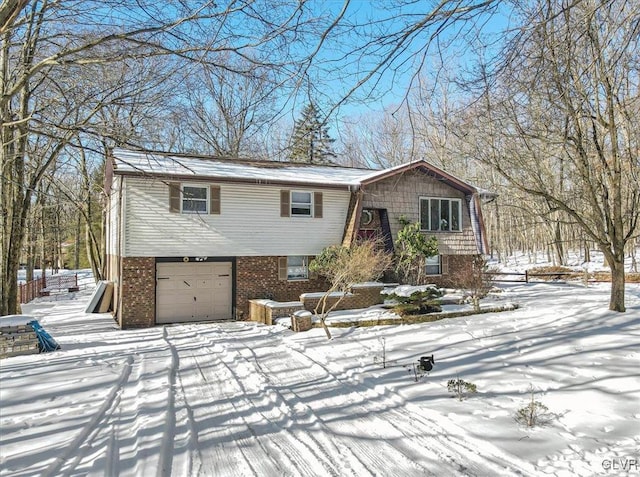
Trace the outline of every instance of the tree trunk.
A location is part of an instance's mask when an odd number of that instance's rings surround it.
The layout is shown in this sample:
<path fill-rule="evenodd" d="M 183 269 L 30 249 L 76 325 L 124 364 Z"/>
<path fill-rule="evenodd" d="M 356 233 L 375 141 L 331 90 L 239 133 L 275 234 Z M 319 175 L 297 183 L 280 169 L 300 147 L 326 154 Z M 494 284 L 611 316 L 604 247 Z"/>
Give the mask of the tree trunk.
<path fill-rule="evenodd" d="M 81 233 L 81 216 L 82 215 L 78 214 L 76 222 L 75 233 L 75 237 L 74 260 L 74 269 L 77 270 L 80 268 L 80 251 L 81 237 L 80 239 Z"/>
<path fill-rule="evenodd" d="M 609 250 L 603 251 L 606 259 L 611 270 L 611 289 L 609 309 L 613 311 L 622 312 L 626 312 L 625 301 L 625 281 L 624 258 L 624 253 L 619 251 L 613 253 Z"/>

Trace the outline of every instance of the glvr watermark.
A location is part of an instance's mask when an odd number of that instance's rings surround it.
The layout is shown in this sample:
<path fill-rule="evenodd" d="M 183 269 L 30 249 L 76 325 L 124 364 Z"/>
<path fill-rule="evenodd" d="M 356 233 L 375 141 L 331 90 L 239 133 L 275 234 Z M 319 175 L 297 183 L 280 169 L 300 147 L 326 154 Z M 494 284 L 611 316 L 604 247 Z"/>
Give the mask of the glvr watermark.
<path fill-rule="evenodd" d="M 640 459 L 634 458 L 620 457 L 622 458 L 618 458 L 604 459 L 602 462 L 602 466 L 604 470 L 609 471 L 625 471 L 629 472 L 631 471 L 640 472 Z"/>

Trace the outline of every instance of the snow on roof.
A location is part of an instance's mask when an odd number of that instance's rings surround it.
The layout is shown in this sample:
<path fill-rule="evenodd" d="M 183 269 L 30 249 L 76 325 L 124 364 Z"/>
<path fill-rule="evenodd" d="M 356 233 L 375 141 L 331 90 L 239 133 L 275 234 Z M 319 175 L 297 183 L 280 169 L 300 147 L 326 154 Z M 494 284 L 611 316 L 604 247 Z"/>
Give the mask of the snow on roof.
<path fill-rule="evenodd" d="M 304 164 L 287 162 L 268 161 L 177 155 L 166 153 L 135 151 L 115 148 L 112 153 L 114 161 L 114 172 L 122 174 L 142 174 L 166 176 L 199 177 L 211 179 L 249 181 L 257 183 L 288 183 L 345 187 L 355 187 L 372 183 L 400 172 L 418 167 L 428 168 L 435 176 L 448 181 L 452 185 L 466 192 L 479 191 L 476 187 L 436 167 L 422 159 L 400 164 L 383 170 L 346 167 L 342 166 Z M 483 191 L 485 195 L 490 193 Z"/>
<path fill-rule="evenodd" d="M 338 186 L 357 186 L 364 180 L 379 174 L 380 170 L 363 169 L 333 166 L 269 162 L 234 160 L 197 157 L 185 157 L 166 154 L 130 151 L 121 149 L 114 149 L 113 153 L 115 173 L 128 173 L 203 177 L 225 179 L 245 180 L 259 182 L 286 182 L 331 185 Z"/>

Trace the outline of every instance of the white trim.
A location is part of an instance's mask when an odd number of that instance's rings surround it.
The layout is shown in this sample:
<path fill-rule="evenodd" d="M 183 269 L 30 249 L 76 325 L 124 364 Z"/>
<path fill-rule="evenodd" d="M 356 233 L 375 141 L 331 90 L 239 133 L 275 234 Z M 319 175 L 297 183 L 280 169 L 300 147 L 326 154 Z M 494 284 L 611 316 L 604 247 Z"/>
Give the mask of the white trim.
<path fill-rule="evenodd" d="M 420 230 L 427 232 L 451 232 L 455 233 L 462 232 L 462 213 L 463 207 L 461 198 L 445 197 L 419 196 L 419 212 Z M 440 212 L 441 201 L 445 200 L 449 201 L 449 212 L 448 210 L 449 221 L 451 223 L 452 211 L 452 205 L 454 202 L 458 204 L 458 229 L 452 230 L 449 228 L 445 229 L 439 228 L 435 230 L 431 228 L 431 200 L 435 200 L 439 201 L 438 206 L 438 211 Z M 428 201 L 429 206 L 427 212 L 427 228 L 424 228 L 422 219 L 423 215 L 422 211 L 423 207 L 423 201 Z M 439 226 L 442 227 L 444 219 L 440 220 Z M 446 226 L 451 227 L 448 222 Z"/>
<path fill-rule="evenodd" d="M 210 185 L 198 183 L 182 182 L 180 185 L 180 212 L 183 214 L 209 214 L 210 193 L 209 186 Z M 205 189 L 205 199 L 190 199 L 184 197 L 184 192 L 186 187 L 192 188 Z M 205 203 L 205 210 L 184 210 L 184 204 L 185 200 L 189 201 L 190 200 L 199 202 L 204 201 Z"/>
<path fill-rule="evenodd" d="M 287 281 L 302 281 L 309 280 L 309 257 L 305 255 L 297 255 L 295 256 L 287 256 Z M 290 273 L 290 269 L 293 268 L 288 262 L 293 258 L 302 258 L 302 265 L 295 265 L 295 268 L 302 269 L 304 270 L 304 276 L 296 276 L 292 277 Z"/>
<path fill-rule="evenodd" d="M 290 208 L 290 217 L 313 218 L 314 206 L 314 194 L 312 191 L 298 190 L 291 190 L 290 193 L 289 210 Z M 306 210 L 307 202 L 294 202 L 293 197 L 293 193 L 308 194 L 309 196 L 309 203 L 308 201 L 309 209 L 309 214 L 298 214 L 293 212 L 294 205 L 303 206 Z"/>

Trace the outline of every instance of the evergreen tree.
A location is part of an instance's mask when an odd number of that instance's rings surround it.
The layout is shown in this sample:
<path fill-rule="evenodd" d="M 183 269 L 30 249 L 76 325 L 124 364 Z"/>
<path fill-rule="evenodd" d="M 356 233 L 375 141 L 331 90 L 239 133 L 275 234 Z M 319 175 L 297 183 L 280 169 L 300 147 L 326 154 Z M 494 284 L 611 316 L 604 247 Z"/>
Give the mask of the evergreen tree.
<path fill-rule="evenodd" d="M 291 148 L 289 157 L 291 161 L 296 162 L 317 163 L 322 164 L 331 163 L 331 159 L 337 156 L 332 149 L 332 143 L 336 140 L 329 136 L 328 129 L 320 120 L 320 112 L 314 103 L 310 103 L 304 108 L 301 118 L 295 122 L 294 129 L 291 140 Z"/>

